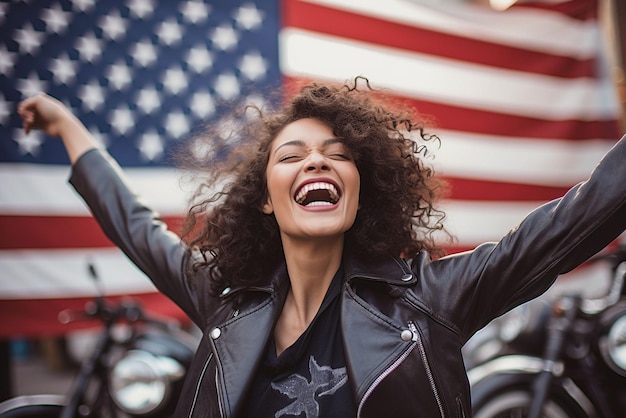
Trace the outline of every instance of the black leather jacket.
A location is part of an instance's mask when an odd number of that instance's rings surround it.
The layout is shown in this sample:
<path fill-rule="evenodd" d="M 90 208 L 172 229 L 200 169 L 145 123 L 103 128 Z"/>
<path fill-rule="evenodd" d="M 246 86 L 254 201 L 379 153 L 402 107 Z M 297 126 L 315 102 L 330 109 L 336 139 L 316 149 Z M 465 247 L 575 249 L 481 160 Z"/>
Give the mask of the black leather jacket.
<path fill-rule="evenodd" d="M 460 350 L 469 337 L 493 318 L 547 290 L 558 275 L 572 269 L 616 238 L 626 228 L 626 142 L 624 138 L 604 159 L 588 180 L 569 191 L 566 195 L 535 210 L 498 243 L 486 243 L 471 251 L 431 261 L 427 253 L 410 261 L 392 257 L 384 261 L 363 260 L 346 253 L 344 257 L 345 281 L 342 292 L 341 324 L 349 379 L 360 417 L 394 416 L 399 417 L 467 417 L 471 415 L 468 384 Z M 219 297 L 210 297 L 202 280 L 191 283 L 183 274 L 183 265 L 189 255 L 176 235 L 169 232 L 156 214 L 142 204 L 127 186 L 117 166 L 99 151 L 89 151 L 74 166 L 71 182 L 86 201 L 105 232 L 154 283 L 162 292 L 174 300 L 204 332 L 177 411 L 176 417 L 234 417 L 245 400 L 245 394 L 288 291 L 288 280 L 285 266 L 278 266 L 272 277 L 262 279 L 267 285 L 252 288 L 228 289 Z"/>

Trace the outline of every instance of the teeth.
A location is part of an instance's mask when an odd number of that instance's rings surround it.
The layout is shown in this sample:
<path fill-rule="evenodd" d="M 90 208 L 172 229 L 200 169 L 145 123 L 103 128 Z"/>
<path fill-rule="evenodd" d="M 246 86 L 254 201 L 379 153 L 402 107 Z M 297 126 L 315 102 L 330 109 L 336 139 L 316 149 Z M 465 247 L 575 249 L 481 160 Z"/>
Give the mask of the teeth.
<path fill-rule="evenodd" d="M 329 202 L 319 201 L 312 202 L 306 205 L 308 206 L 313 205 L 317 206 L 322 205 L 331 205 L 339 200 L 339 194 L 337 190 L 334 185 L 329 183 L 323 182 L 316 182 L 305 185 L 301 188 L 297 195 L 295 199 L 300 205 L 305 201 L 307 196 L 311 191 L 318 190 L 328 190 L 331 199 L 333 203 Z"/>

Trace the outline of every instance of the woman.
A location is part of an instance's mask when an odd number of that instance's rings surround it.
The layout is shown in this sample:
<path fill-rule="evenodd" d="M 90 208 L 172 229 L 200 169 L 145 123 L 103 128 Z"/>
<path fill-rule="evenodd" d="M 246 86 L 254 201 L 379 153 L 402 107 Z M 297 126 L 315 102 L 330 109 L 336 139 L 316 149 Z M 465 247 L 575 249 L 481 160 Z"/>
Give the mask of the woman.
<path fill-rule="evenodd" d="M 420 124 L 379 104 L 355 86 L 308 85 L 279 112 L 250 123 L 259 141 L 250 156 L 239 153 L 250 146 L 240 146 L 230 165 L 216 161 L 208 170 L 234 176 L 224 189 L 201 199 L 190 209 L 184 240 L 172 233 L 129 189 L 118 166 L 96 146 L 84 126 L 57 101 L 44 95 L 25 100 L 19 107 L 27 131 L 34 127 L 63 139 L 73 166 L 71 183 L 85 200 L 105 232 L 152 281 L 188 314 L 204 332 L 177 411 L 176 417 L 312 417 L 383 416 L 466 417 L 471 414 L 468 385 L 461 354 L 462 345 L 491 319 L 546 291 L 558 275 L 571 270 L 617 237 L 626 228 L 626 141 L 620 141 L 589 178 L 561 198 L 537 209 L 497 243 L 486 243 L 469 252 L 441 258 L 431 233 L 440 229 L 442 214 L 434 208 L 439 187 L 420 155 L 423 151 L 406 132 L 417 132 L 427 140 Z"/>

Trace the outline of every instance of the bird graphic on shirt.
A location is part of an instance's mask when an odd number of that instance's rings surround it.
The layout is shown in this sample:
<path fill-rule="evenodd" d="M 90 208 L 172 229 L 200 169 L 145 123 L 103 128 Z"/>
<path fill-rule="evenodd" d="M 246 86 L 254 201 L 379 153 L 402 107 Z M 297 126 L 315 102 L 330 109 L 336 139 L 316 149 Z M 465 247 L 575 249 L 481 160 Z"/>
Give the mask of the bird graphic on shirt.
<path fill-rule="evenodd" d="M 328 366 L 319 366 L 313 356 L 310 356 L 309 361 L 310 381 L 298 374 L 293 374 L 279 382 L 271 384 L 272 388 L 294 400 L 291 404 L 276 412 L 275 418 L 279 418 L 285 416 L 297 416 L 304 413 L 306 418 L 315 418 L 319 417 L 319 405 L 316 398 L 327 395 L 332 395 L 347 382 L 347 375 L 345 367 L 334 369 Z"/>

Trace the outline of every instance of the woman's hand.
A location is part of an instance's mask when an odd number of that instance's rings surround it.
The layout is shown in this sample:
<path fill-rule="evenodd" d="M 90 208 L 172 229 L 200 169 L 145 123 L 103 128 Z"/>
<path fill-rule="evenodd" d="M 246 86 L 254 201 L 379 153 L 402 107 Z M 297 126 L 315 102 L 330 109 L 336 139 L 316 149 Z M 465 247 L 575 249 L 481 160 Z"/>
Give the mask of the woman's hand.
<path fill-rule="evenodd" d="M 51 136 L 60 137 L 62 133 L 62 126 L 69 123 L 73 117 L 67 108 L 59 101 L 48 95 L 42 93 L 22 101 L 18 106 L 18 112 L 22 119 L 25 133 L 29 133 L 31 129 L 38 129 Z"/>
<path fill-rule="evenodd" d="M 18 106 L 17 110 L 23 121 L 23 126 L 26 133 L 30 132 L 31 129 L 37 129 L 42 131 L 51 136 L 58 137 L 62 139 L 69 157 L 72 164 L 84 153 L 89 150 L 97 147 L 97 144 L 84 126 L 67 108 L 64 104 L 48 95 L 42 93 L 21 102 Z"/>

